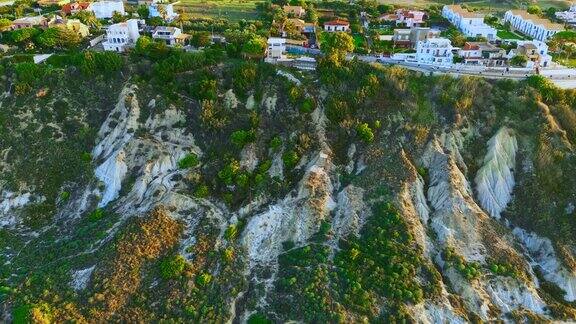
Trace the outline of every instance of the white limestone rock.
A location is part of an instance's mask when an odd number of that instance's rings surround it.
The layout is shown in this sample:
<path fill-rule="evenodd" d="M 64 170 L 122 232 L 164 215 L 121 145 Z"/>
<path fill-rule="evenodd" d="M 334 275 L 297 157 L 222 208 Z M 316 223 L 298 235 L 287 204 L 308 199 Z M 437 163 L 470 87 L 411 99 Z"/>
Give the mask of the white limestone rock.
<path fill-rule="evenodd" d="M 541 269 L 546 280 L 556 284 L 560 288 L 565 291 L 564 299 L 569 302 L 576 301 L 576 269 L 567 269 L 558 258 L 551 242 L 548 238 L 541 237 L 534 233 L 528 232 L 520 228 L 514 228 L 513 233 L 525 248 L 532 259 L 532 267 L 537 266 Z"/>
<path fill-rule="evenodd" d="M 224 95 L 223 103 L 225 108 L 228 109 L 233 109 L 237 108 L 238 104 L 238 100 L 235 94 L 232 89 L 229 89 Z"/>
<path fill-rule="evenodd" d="M 477 173 L 475 180 L 479 203 L 493 218 L 500 219 L 501 213 L 506 207 L 511 198 L 514 185 L 514 178 L 513 174 L 518 146 L 516 138 L 511 129 L 503 127 L 492 137 L 488 143 L 489 148 L 484 160 L 483 165 Z"/>
<path fill-rule="evenodd" d="M 273 264 L 282 248 L 282 242 L 289 240 L 298 243 L 304 242 L 318 231 L 321 221 L 329 216 L 330 212 L 336 207 L 332 195 L 333 188 L 329 173 L 333 166 L 325 153 L 320 152 L 316 158 L 308 165 L 306 173 L 296 189 L 281 201 L 270 206 L 267 211 L 252 216 L 243 233 L 242 242 L 246 249 L 251 266 Z"/>
<path fill-rule="evenodd" d="M 93 272 L 95 268 L 95 266 L 93 266 L 88 268 L 76 271 L 72 273 L 72 280 L 70 283 L 71 287 L 75 290 L 78 291 L 82 290 L 86 288 Z"/>
<path fill-rule="evenodd" d="M 337 195 L 337 206 L 332 224 L 332 228 L 335 233 L 335 238 L 340 238 L 345 237 L 350 234 L 358 235 L 360 230 L 364 224 L 366 219 L 370 213 L 370 209 L 363 200 L 364 189 L 352 185 L 348 185 Z"/>
<path fill-rule="evenodd" d="M 127 173 L 127 166 L 125 162 L 125 153 L 121 148 L 119 151 L 113 154 L 98 167 L 95 169 L 95 175 L 104 185 L 104 190 L 100 201 L 98 205 L 100 207 L 105 207 L 110 202 L 117 198 L 120 191 L 122 183 Z"/>

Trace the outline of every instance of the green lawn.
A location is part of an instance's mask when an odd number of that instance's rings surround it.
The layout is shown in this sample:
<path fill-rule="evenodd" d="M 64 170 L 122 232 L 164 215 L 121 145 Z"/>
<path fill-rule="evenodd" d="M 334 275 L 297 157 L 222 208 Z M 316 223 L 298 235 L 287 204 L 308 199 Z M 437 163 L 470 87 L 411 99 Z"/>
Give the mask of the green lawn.
<path fill-rule="evenodd" d="M 354 34 L 352 36 L 354 40 L 354 44 L 355 48 L 359 48 L 363 47 L 365 42 L 365 38 L 363 35 L 359 34 Z"/>
<path fill-rule="evenodd" d="M 557 63 L 565 66 L 569 68 L 576 68 L 576 58 L 567 58 L 569 59 L 559 57 L 558 55 L 553 55 L 553 61 Z"/>
<path fill-rule="evenodd" d="M 502 39 L 511 39 L 522 40 L 526 38 L 522 36 L 510 31 L 504 30 L 498 30 L 497 32 L 497 36 Z"/>
<path fill-rule="evenodd" d="M 225 18 L 235 22 L 243 19 L 250 20 L 258 19 L 258 14 L 256 10 L 256 4 L 262 0 L 181 0 L 176 7 L 190 13 L 192 17 L 211 18 Z"/>

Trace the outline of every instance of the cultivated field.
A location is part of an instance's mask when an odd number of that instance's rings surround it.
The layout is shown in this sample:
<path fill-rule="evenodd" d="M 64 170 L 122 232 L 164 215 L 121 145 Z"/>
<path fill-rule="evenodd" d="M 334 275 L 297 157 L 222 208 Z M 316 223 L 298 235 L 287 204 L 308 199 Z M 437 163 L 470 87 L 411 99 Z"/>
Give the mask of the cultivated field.
<path fill-rule="evenodd" d="M 215 18 L 226 18 L 233 21 L 236 21 L 244 19 L 249 20 L 256 19 L 258 16 L 256 10 L 256 3 L 261 2 L 260 0 L 181 0 L 177 6 L 177 8 L 181 8 L 192 15 L 192 17 Z"/>
<path fill-rule="evenodd" d="M 264 0 L 180 0 L 177 7 L 190 13 L 192 17 L 215 18 L 226 18 L 234 21 L 238 21 L 243 19 L 250 20 L 257 19 L 258 15 L 256 9 L 256 4 Z M 465 1 L 460 3 L 481 9 L 484 12 L 491 12 L 502 11 L 512 8 L 521 8 L 521 6 L 512 4 L 508 2 L 499 2 L 487 0 L 482 0 L 478 1 Z M 379 0 L 379 3 L 389 4 L 393 4 L 397 6 L 413 8 L 424 8 L 431 4 L 453 4 L 452 0 Z M 570 2 L 563 0 L 542 0 L 536 2 L 544 9 L 551 7 L 562 9 L 569 7 Z"/>

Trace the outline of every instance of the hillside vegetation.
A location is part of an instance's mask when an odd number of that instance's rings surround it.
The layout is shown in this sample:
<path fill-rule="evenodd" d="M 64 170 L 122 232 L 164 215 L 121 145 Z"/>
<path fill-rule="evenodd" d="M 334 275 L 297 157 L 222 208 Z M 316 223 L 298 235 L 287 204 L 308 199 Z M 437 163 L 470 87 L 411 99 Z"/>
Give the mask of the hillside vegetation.
<path fill-rule="evenodd" d="M 196 53 L 185 53 L 142 41 L 129 56 L 92 52 L 56 55 L 40 66 L 10 58 L 1 62 L 3 93 L 0 114 L 0 319 L 16 322 L 170 321 L 183 322 L 224 322 L 230 319 L 252 323 L 296 321 L 313 322 L 488 321 L 504 319 L 517 321 L 576 320 L 574 288 L 576 268 L 576 90 L 559 90 L 539 76 L 520 82 L 424 75 L 402 69 L 346 60 L 342 48 L 328 48 L 316 72 L 300 72 L 242 58 L 242 50 L 212 48 Z"/>

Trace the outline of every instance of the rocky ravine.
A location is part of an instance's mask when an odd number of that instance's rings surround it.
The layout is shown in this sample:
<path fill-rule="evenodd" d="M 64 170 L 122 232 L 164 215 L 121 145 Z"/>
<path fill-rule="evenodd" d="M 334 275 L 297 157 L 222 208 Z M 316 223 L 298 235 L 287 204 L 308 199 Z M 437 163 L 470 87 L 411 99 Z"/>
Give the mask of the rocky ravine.
<path fill-rule="evenodd" d="M 184 247 L 195 242 L 196 226 L 205 218 L 212 220 L 220 230 L 218 245 L 223 244 L 223 236 L 227 226 L 248 220 L 239 238 L 246 257 L 242 273 L 249 281 L 265 285 L 264 291 L 256 297 L 258 308 L 271 303 L 267 292 L 273 287 L 283 241 L 292 241 L 298 246 L 304 245 L 319 229 L 322 221 L 330 221 L 334 234 L 332 248 L 337 250 L 337 239 L 356 234 L 370 215 L 370 202 L 364 195 L 364 189 L 353 185 L 342 186 L 340 182 L 342 168 L 334 164 L 330 144 L 325 135 L 323 113 L 321 105 L 313 114 L 314 135 L 319 142 L 319 148 L 308 153 L 297 167 L 303 174 L 297 185 L 278 201 L 263 197 L 237 211 L 231 211 L 219 200 L 194 197 L 187 193 L 180 179 L 187 172 L 178 168 L 178 161 L 188 153 L 204 154 L 195 142 L 194 134 L 173 126 L 186 120 L 181 111 L 172 107 L 141 122 L 138 118 L 141 105 L 154 109 L 155 101 L 139 102 L 135 86 L 128 85 L 122 91 L 117 103 L 98 132 L 98 141 L 92 152 L 97 180 L 87 186 L 83 192 L 76 193 L 59 214 L 62 219 L 80 217 L 96 204 L 101 208 L 108 208 L 122 216 L 101 242 L 112 239 L 117 228 L 129 218 L 148 213 L 157 206 L 165 206 L 171 217 L 184 222 L 185 232 L 178 250 L 192 262 L 193 258 Z M 411 175 L 398 190 L 396 201 L 424 253 L 424 257 L 442 272 L 441 296 L 410 307 L 414 320 L 424 323 L 463 323 L 472 320 L 471 313 L 483 321 L 507 318 L 515 311 L 526 311 L 540 319 L 552 319 L 547 299 L 541 294 L 537 272 L 564 291 L 564 300 L 571 303 L 576 299 L 576 270 L 562 262 L 550 241 L 520 228 L 507 228 L 501 220 L 502 212 L 513 197 L 515 184 L 514 173 L 518 141 L 513 129 L 501 127 L 486 144 L 487 152 L 477 173 L 469 176 L 461 154 L 466 136 L 472 136 L 468 129 L 457 129 L 437 134 L 428 143 L 423 155 L 412 160 L 403 152 L 403 160 Z M 24 206 L 30 199 L 30 193 L 18 195 L 2 191 L 0 206 L 0 226 L 15 226 L 14 211 Z M 453 250 L 467 262 L 481 264 L 481 280 L 468 280 L 444 259 L 443 255 L 447 249 Z M 492 261 L 503 257 L 515 266 L 520 275 L 513 277 L 498 276 L 487 270 Z M 91 279 L 94 266 L 75 270 L 72 286 L 81 292 Z M 237 321 L 245 321 L 253 312 L 253 306 L 236 306 L 234 296 L 226 296 Z M 277 154 L 269 173 L 283 177 L 281 155 Z M 252 168 L 251 153 L 243 150 L 241 165 Z M 364 157 L 355 155 L 355 147 L 349 150 L 351 168 Z M 424 167 L 428 171 L 427 180 L 418 174 L 416 166 Z M 140 129 L 148 131 L 146 136 L 135 136 Z M 262 101 L 264 107 L 270 99 L 265 97 Z M 272 272 L 262 277 L 264 270 Z"/>

